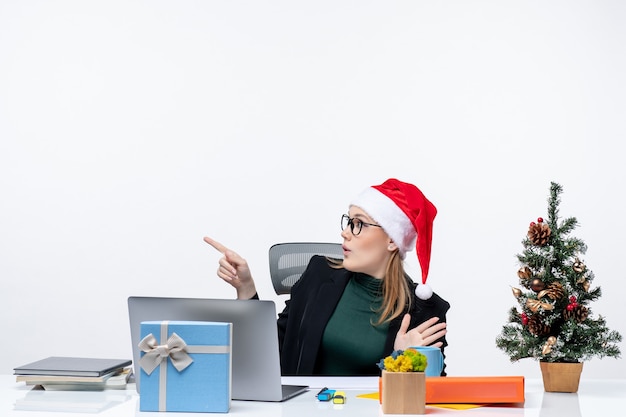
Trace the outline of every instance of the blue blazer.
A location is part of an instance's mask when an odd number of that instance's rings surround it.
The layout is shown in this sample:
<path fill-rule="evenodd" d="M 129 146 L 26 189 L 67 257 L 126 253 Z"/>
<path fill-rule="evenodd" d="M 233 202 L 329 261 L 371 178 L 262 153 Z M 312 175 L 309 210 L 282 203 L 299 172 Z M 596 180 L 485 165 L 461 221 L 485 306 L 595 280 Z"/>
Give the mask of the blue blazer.
<path fill-rule="evenodd" d="M 282 374 L 286 376 L 301 375 L 314 375 L 316 362 L 324 330 L 340 299 L 347 284 L 354 273 L 343 269 L 332 268 L 323 256 L 314 256 L 298 282 L 292 287 L 290 299 L 286 303 L 285 309 L 278 315 L 278 331 Z M 433 316 L 439 317 L 440 321 L 446 322 L 446 313 L 450 307 L 449 303 L 435 294 L 428 300 L 421 300 L 414 295 L 416 284 L 407 276 L 413 296 L 412 306 L 409 312 L 411 316 L 410 330 Z M 385 356 L 392 352 L 396 334 L 399 330 L 403 314 L 390 322 L 385 345 Z M 373 363 L 371 375 L 380 375 L 380 370 Z M 442 351 L 447 344 L 445 337 L 439 340 L 443 341 Z M 441 376 L 446 376 L 445 363 Z"/>

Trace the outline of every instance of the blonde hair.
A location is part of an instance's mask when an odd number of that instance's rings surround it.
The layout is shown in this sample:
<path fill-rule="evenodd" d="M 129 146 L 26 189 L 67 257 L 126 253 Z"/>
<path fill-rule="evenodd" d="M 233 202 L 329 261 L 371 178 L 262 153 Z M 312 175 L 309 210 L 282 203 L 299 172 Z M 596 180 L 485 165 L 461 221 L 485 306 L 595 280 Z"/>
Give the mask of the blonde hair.
<path fill-rule="evenodd" d="M 382 281 L 382 295 L 383 299 L 379 310 L 380 314 L 375 326 L 391 321 L 410 309 L 412 302 L 410 287 L 405 273 L 402 259 L 398 250 L 395 250 L 391 255 L 387 265 L 385 276 Z M 327 258 L 331 267 L 336 268 L 342 268 L 343 264 L 342 260 L 333 259 Z"/>
<path fill-rule="evenodd" d="M 392 253 L 388 263 L 385 276 L 383 280 L 383 299 L 380 310 L 380 316 L 376 324 L 380 324 L 391 321 L 410 309 L 412 299 L 408 282 L 405 273 L 403 263 L 398 250 Z"/>

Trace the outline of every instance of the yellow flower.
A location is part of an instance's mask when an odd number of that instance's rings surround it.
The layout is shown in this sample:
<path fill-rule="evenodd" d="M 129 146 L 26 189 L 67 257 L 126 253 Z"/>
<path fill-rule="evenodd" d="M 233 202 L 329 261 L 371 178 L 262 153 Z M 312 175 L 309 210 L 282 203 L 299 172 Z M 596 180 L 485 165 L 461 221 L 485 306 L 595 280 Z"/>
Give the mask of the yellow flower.
<path fill-rule="evenodd" d="M 412 359 L 406 356 L 401 355 L 394 359 L 389 355 L 384 361 L 384 365 L 386 370 L 390 372 L 413 372 L 413 364 Z"/>
<path fill-rule="evenodd" d="M 422 372 L 425 370 L 427 362 L 426 357 L 415 349 L 408 349 L 405 351 L 394 351 L 392 355 L 388 356 L 382 360 L 382 363 L 379 363 L 379 367 L 389 372 Z"/>
<path fill-rule="evenodd" d="M 399 363 L 399 372 L 412 372 L 413 370 L 413 365 L 412 361 L 409 357 L 405 356 L 399 356 L 397 360 Z"/>

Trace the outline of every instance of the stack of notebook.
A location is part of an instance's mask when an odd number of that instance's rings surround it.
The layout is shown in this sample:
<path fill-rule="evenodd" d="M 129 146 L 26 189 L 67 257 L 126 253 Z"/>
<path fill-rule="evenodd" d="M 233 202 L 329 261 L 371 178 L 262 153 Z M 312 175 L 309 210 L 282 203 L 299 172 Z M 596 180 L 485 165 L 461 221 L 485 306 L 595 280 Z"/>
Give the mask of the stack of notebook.
<path fill-rule="evenodd" d="M 14 368 L 17 382 L 24 382 L 28 385 L 41 386 L 47 390 L 92 390 L 115 389 L 125 389 L 131 373 L 131 360 L 123 359 L 113 359 L 66 357 L 49 357 L 38 361 Z"/>

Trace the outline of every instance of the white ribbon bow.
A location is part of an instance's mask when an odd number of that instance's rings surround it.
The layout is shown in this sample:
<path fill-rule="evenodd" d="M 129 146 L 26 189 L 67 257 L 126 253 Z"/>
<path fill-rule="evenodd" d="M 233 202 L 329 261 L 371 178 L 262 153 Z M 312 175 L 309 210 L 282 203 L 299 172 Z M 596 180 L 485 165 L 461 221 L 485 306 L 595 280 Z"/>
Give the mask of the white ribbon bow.
<path fill-rule="evenodd" d="M 140 367 L 149 375 L 165 360 L 169 357 L 174 367 L 180 372 L 189 366 L 194 361 L 187 352 L 187 345 L 183 339 L 175 333 L 170 336 L 165 345 L 159 345 L 154 335 L 150 333 L 141 340 L 138 347 L 145 353 L 140 360 Z"/>

